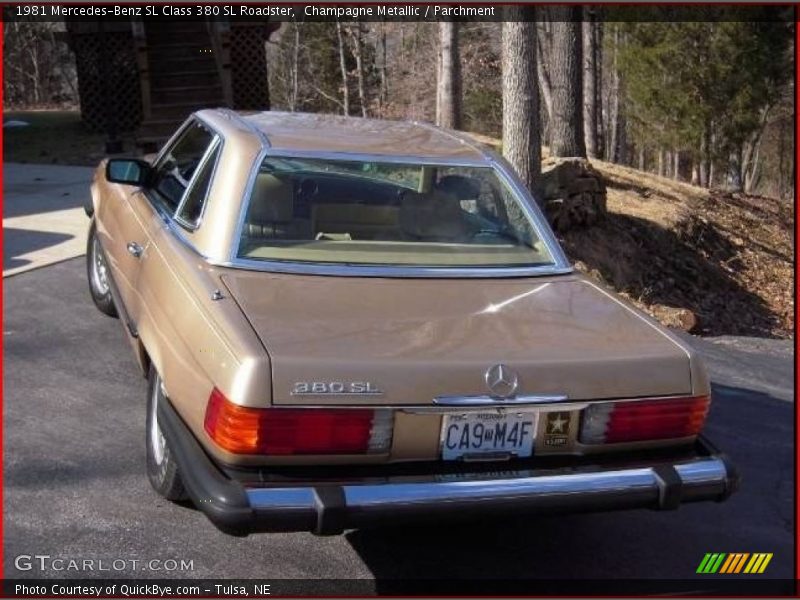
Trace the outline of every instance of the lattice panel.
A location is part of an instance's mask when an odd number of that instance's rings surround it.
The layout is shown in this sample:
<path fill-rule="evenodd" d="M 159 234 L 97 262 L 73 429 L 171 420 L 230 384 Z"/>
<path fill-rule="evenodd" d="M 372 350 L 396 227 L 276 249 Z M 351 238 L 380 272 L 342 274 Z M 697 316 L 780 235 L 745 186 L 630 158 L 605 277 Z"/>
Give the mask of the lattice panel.
<path fill-rule="evenodd" d="M 230 36 L 231 75 L 233 94 L 234 108 L 241 110 L 268 110 L 270 105 L 265 44 L 266 34 L 265 27 L 241 26 L 237 27 L 234 23 L 231 28 Z"/>
<path fill-rule="evenodd" d="M 108 32 L 104 33 L 72 34 L 71 46 L 75 52 L 82 120 L 92 131 L 107 132 L 112 126 L 119 132 L 131 131 L 137 128 L 142 118 L 141 95 L 133 41 L 130 32 Z"/>

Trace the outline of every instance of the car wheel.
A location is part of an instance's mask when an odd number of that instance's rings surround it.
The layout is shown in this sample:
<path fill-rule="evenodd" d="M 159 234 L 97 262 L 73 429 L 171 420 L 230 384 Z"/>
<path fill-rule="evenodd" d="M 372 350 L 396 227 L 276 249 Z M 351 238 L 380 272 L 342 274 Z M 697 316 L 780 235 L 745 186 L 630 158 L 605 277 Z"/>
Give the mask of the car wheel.
<path fill-rule="evenodd" d="M 187 496 L 180 475 L 179 470 L 158 422 L 158 407 L 161 402 L 167 401 L 161 378 L 151 364 L 149 376 L 146 433 L 146 452 L 148 477 L 152 486 L 160 495 L 169 500 L 176 501 L 185 500 Z"/>
<path fill-rule="evenodd" d="M 87 271 L 90 293 L 95 304 L 100 311 L 111 317 L 117 317 L 118 314 L 111 295 L 108 266 L 96 235 L 96 225 L 93 220 L 89 230 L 87 245 Z"/>

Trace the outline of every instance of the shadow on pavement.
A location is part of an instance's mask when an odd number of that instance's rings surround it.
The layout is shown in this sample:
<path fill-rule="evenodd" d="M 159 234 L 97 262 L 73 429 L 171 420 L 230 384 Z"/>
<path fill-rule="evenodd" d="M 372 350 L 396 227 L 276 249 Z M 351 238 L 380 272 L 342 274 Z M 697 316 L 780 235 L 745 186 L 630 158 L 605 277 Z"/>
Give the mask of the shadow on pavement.
<path fill-rule="evenodd" d="M 73 239 L 74 236 L 61 233 L 46 232 L 14 228 L 3 228 L 3 271 L 29 264 L 29 260 L 17 258 L 34 251 L 54 246 L 68 240 Z"/>
<path fill-rule="evenodd" d="M 34 215 L 83 207 L 90 198 L 90 188 L 93 172 L 92 168 L 59 165 L 6 163 L 3 167 L 3 219 Z"/>

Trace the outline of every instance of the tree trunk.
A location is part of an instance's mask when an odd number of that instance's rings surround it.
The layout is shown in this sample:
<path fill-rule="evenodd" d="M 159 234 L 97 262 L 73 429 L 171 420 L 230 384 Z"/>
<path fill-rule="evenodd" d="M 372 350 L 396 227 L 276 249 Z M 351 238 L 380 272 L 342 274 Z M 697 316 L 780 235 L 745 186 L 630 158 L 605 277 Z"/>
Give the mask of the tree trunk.
<path fill-rule="evenodd" d="M 663 177 L 665 174 L 665 152 L 663 148 L 659 148 L 658 154 L 657 165 L 657 174 Z"/>
<path fill-rule="evenodd" d="M 786 198 L 787 194 L 787 189 L 786 182 L 789 178 L 789 170 L 786 165 L 792 164 L 792 160 L 787 160 L 787 136 L 785 127 L 778 127 L 778 197 L 782 200 Z"/>
<path fill-rule="evenodd" d="M 744 191 L 749 194 L 756 179 L 756 173 L 759 167 L 759 154 L 764 132 L 771 107 L 769 105 L 762 111 L 758 128 L 748 140 L 744 144 L 742 153 L 741 174 L 741 179 Z"/>
<path fill-rule="evenodd" d="M 355 33 L 353 33 L 353 44 L 354 54 L 356 61 L 357 80 L 358 86 L 359 99 L 361 107 L 362 117 L 366 118 L 368 116 L 363 63 L 362 56 L 362 24 L 360 21 L 355 24 Z"/>
<path fill-rule="evenodd" d="M 349 90 L 345 57 L 345 48 L 341 22 L 337 20 L 336 23 L 336 28 L 339 56 L 340 70 L 342 81 L 342 96 L 343 112 L 345 116 L 350 116 L 350 105 Z"/>
<path fill-rule="evenodd" d="M 438 33 L 436 41 L 436 67 L 435 110 L 434 123 L 438 125 L 441 121 L 442 103 L 442 89 L 441 85 L 442 77 L 442 61 L 441 36 L 441 32 L 436 32 Z"/>
<path fill-rule="evenodd" d="M 597 88 L 597 24 L 595 18 L 594 8 L 585 7 L 583 10 L 584 18 L 582 25 L 583 77 L 583 120 L 585 147 L 588 157 L 593 158 L 598 157 L 597 122 L 598 103 Z"/>
<path fill-rule="evenodd" d="M 603 87 L 604 83 L 603 58 L 603 45 L 604 27 L 602 11 L 601 7 L 596 6 L 595 10 L 597 14 L 596 21 L 596 40 L 595 44 L 596 56 L 595 60 L 596 68 L 596 102 L 597 112 L 596 116 L 597 136 L 597 157 L 603 157 L 606 153 L 606 143 L 604 126 L 603 103 Z"/>
<path fill-rule="evenodd" d="M 728 160 L 728 179 L 727 184 L 731 191 L 739 192 L 743 191 L 742 172 L 743 154 L 741 148 L 730 152 Z"/>
<path fill-rule="evenodd" d="M 459 129 L 461 125 L 461 108 L 460 104 L 461 88 L 460 57 L 458 43 L 458 33 L 457 24 L 452 21 L 441 21 L 439 25 L 439 61 L 437 93 L 438 100 L 437 125 L 452 129 Z"/>
<path fill-rule="evenodd" d="M 701 138 L 699 177 L 699 185 L 705 188 L 709 188 L 710 144 L 710 122 L 707 122 Z"/>
<path fill-rule="evenodd" d="M 617 157 L 617 161 L 621 164 L 629 165 L 629 151 L 630 149 L 628 143 L 626 121 L 623 102 L 618 99 L 619 105 L 616 120 L 615 127 L 617 131 L 617 138 L 615 152 Z"/>
<path fill-rule="evenodd" d="M 638 168 L 641 172 L 645 170 L 645 148 L 641 145 L 638 150 Z"/>
<path fill-rule="evenodd" d="M 619 23 L 614 26 L 613 43 L 613 51 L 611 81 L 609 97 L 609 139 L 607 147 L 606 159 L 611 162 L 618 162 L 619 158 L 620 134 L 620 121 L 621 117 L 620 104 L 620 87 L 621 87 L 618 64 L 619 42 Z"/>
<path fill-rule="evenodd" d="M 715 175 L 716 173 L 714 160 L 711 160 L 708 169 L 708 187 L 709 189 L 714 187 Z"/>
<path fill-rule="evenodd" d="M 380 36 L 381 54 L 380 81 L 380 88 L 379 101 L 381 112 L 381 116 L 384 116 L 385 107 L 388 102 L 389 96 L 389 90 L 387 70 L 387 46 L 386 23 L 382 21 L 381 26 L 381 38 Z"/>
<path fill-rule="evenodd" d="M 298 77 L 299 61 L 300 34 L 299 25 L 296 21 L 293 23 L 294 27 L 293 54 L 292 58 L 291 77 L 291 93 L 289 99 L 289 108 L 291 112 L 296 111 L 297 107 L 299 81 Z"/>
<path fill-rule="evenodd" d="M 561 157 L 587 157 L 583 129 L 582 98 L 583 100 L 581 70 L 582 64 L 581 6 L 554 6 L 550 8 L 554 20 L 552 24 L 553 34 L 551 75 L 553 111 L 551 117 L 551 155 Z"/>
<path fill-rule="evenodd" d="M 673 153 L 674 166 L 673 171 L 673 179 L 680 180 L 680 150 L 676 149 Z"/>
<path fill-rule="evenodd" d="M 503 124 L 503 153 L 531 191 L 535 193 L 537 181 L 541 171 L 541 144 L 539 124 L 539 104 L 536 75 L 536 43 L 535 8 L 527 6 L 506 6 L 504 10 L 505 20 L 502 24 L 502 38 Z"/>
<path fill-rule="evenodd" d="M 549 72 L 549 47 L 547 52 L 544 46 L 549 46 L 548 41 L 546 27 L 546 23 L 538 23 L 536 29 L 536 41 L 537 59 L 536 64 L 539 87 L 547 113 L 549 122 L 552 118 L 552 90 Z M 546 10 L 543 6 L 540 11 Z"/>
<path fill-rule="evenodd" d="M 745 193 L 750 194 L 752 193 L 760 177 L 760 149 L 763 136 L 759 135 L 756 143 L 755 144 L 755 149 L 750 156 L 749 161 L 744 170 L 743 186 Z"/>
<path fill-rule="evenodd" d="M 708 132 L 706 129 L 700 139 L 700 167 L 697 174 L 697 181 L 700 187 L 708 188 L 708 169 L 709 165 L 708 156 Z"/>
<path fill-rule="evenodd" d="M 752 163 L 752 168 L 746 174 L 744 185 L 744 191 L 748 194 L 753 194 L 761 178 L 760 146 L 758 147 L 755 152 Z"/>

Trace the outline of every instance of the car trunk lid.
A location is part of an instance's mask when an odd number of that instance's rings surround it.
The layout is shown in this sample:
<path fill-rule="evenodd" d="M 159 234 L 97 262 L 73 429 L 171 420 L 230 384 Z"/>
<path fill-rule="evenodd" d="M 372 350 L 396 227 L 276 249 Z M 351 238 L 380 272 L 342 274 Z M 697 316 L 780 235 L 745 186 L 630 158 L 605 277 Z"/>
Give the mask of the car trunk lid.
<path fill-rule="evenodd" d="M 486 374 L 493 365 L 503 365 L 518 377 L 517 395 L 564 395 L 573 400 L 690 394 L 692 389 L 688 352 L 656 325 L 586 279 L 575 275 L 540 278 L 476 279 L 408 279 L 313 276 L 229 270 L 221 278 L 271 355 L 274 404 L 286 405 L 430 405 L 437 396 L 489 395 Z"/>

